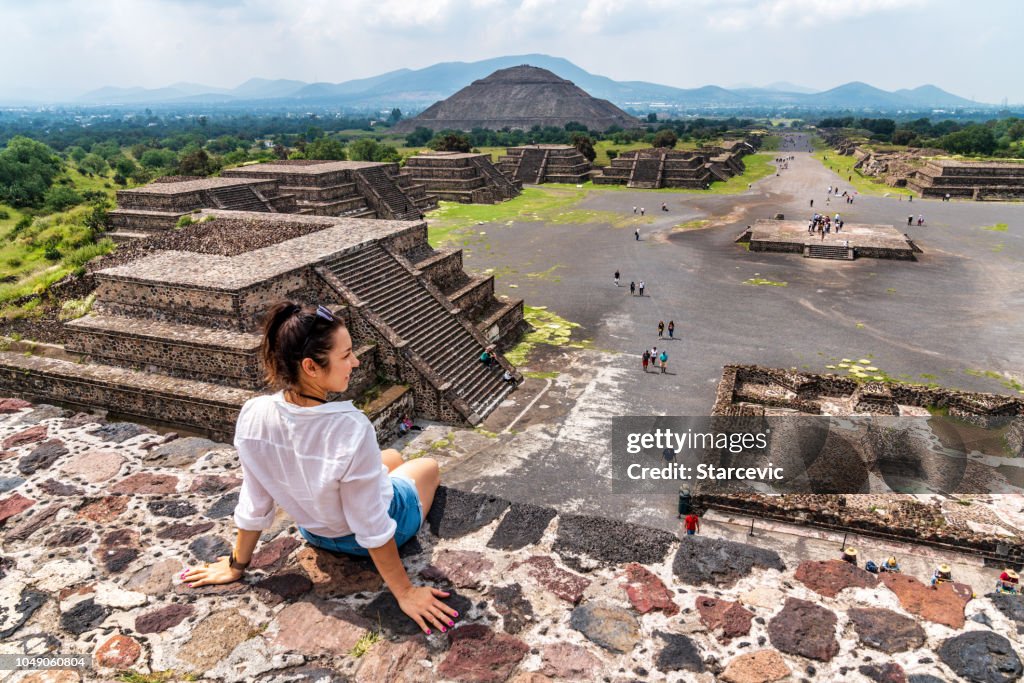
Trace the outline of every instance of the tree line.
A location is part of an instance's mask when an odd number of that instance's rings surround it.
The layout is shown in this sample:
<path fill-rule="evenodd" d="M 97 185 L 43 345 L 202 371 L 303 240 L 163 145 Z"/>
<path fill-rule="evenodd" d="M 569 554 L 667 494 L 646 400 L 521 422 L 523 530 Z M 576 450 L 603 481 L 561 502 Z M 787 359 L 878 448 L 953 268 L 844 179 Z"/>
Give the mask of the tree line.
<path fill-rule="evenodd" d="M 898 145 L 933 148 L 956 154 L 1013 158 L 1024 158 L 1024 119 L 1010 117 L 979 122 L 963 122 L 948 120 L 933 122 L 928 118 L 900 121 L 889 118 L 860 118 L 847 116 L 821 118 L 816 124 L 821 128 L 838 128 L 865 132 L 870 140 Z"/>

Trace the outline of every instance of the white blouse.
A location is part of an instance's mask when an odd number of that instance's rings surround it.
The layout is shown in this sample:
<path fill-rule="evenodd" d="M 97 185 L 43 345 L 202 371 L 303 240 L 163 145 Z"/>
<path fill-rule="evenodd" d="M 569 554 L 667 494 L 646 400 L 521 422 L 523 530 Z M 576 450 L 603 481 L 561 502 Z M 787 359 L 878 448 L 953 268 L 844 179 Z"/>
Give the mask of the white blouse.
<path fill-rule="evenodd" d="M 301 528 L 323 537 L 336 537 L 354 534 L 358 544 L 366 549 L 380 547 L 393 537 L 398 524 L 387 515 L 393 496 L 393 488 L 370 420 L 349 402 L 333 402 L 312 407 L 300 407 L 285 401 L 282 391 L 272 395 L 259 396 L 246 402 L 238 417 L 234 440 L 243 472 L 243 481 L 234 515 L 236 526 L 243 530 L 262 530 L 271 526 L 276 501 Z"/>

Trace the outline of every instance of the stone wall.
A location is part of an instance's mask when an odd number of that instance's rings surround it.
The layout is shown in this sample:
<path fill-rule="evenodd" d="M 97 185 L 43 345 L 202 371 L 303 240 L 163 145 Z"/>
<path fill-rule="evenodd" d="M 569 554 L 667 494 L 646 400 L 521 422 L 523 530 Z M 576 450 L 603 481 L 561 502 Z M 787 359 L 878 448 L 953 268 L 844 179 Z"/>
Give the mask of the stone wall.
<path fill-rule="evenodd" d="M 899 405 L 948 410 L 948 415 L 986 426 L 993 418 L 1024 417 L 1024 399 L 1013 397 L 899 383 L 862 383 L 848 377 L 807 373 L 749 365 L 731 365 L 724 368 L 711 415 L 764 415 L 766 407 L 781 407 L 807 414 L 820 414 L 820 409 L 814 401 L 821 398 L 848 399 L 863 414 L 897 415 Z M 810 494 L 770 496 L 746 493 L 728 494 L 700 493 L 699 505 L 738 512 L 759 518 L 767 518 L 898 540 L 909 540 L 954 551 L 966 549 L 998 562 L 1024 563 L 1024 539 L 974 532 L 967 529 L 946 527 L 944 520 L 937 522 L 935 515 L 910 514 L 917 508 L 907 507 L 904 514 L 880 516 L 872 512 L 846 505 L 843 496 Z M 1008 445 L 1019 452 L 1024 443 L 1024 420 L 1018 419 L 1012 423 L 1006 437 Z"/>

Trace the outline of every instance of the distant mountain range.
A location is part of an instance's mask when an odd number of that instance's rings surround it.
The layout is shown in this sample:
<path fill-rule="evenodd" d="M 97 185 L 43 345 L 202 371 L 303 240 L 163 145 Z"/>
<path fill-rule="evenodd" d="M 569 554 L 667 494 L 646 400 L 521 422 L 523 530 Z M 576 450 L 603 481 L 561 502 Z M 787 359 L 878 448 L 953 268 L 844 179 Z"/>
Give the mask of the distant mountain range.
<path fill-rule="evenodd" d="M 764 87 L 739 87 L 728 89 L 713 85 L 690 89 L 673 87 L 642 81 L 617 81 L 587 72 L 566 59 L 537 54 L 501 57 L 469 63 L 447 62 L 416 70 L 402 69 L 367 78 L 335 83 L 252 78 L 234 89 L 226 89 L 191 83 L 178 83 L 158 89 L 106 87 L 85 93 L 71 103 L 86 105 L 210 104 L 255 103 L 293 105 L 302 103 L 357 108 L 399 107 L 412 110 L 421 109 L 448 97 L 463 87 L 500 69 L 527 64 L 543 68 L 571 81 L 595 97 L 609 100 L 621 107 L 644 111 L 658 105 L 699 108 L 798 107 L 812 109 L 841 109 L 889 111 L 990 106 L 957 96 L 932 85 L 889 92 L 861 82 L 851 82 L 820 93 L 785 82 L 777 82 Z"/>

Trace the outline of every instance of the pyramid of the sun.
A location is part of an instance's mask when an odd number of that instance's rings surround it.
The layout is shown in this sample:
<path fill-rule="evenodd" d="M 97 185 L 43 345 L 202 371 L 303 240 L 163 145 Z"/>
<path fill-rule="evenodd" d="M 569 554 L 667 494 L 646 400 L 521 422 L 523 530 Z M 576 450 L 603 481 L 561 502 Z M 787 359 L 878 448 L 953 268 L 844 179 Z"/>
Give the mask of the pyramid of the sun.
<path fill-rule="evenodd" d="M 570 122 L 580 123 L 593 130 L 604 131 L 611 127 L 634 128 L 641 124 L 638 120 L 606 100 L 594 98 L 568 80 L 563 79 L 545 69 L 525 65 L 497 71 L 469 85 L 448 98 L 436 103 L 417 116 L 402 122 L 396 127 L 396 132 L 409 132 L 420 126 L 435 130 L 471 130 L 475 128 L 498 130 L 506 128 L 528 130 L 536 125 L 561 127 Z"/>

